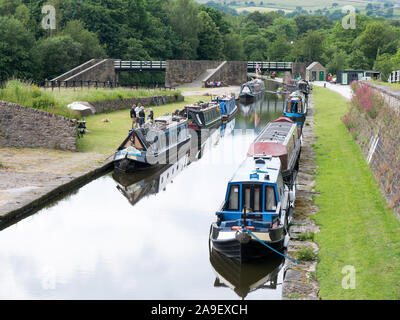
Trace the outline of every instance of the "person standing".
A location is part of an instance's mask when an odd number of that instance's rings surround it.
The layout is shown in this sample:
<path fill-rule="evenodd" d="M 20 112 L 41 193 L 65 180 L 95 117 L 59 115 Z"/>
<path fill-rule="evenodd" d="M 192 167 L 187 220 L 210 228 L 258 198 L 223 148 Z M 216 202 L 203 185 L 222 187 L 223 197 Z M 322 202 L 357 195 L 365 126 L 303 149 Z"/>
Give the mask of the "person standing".
<path fill-rule="evenodd" d="M 135 110 L 136 106 L 137 105 L 133 104 L 130 111 L 130 116 L 132 120 L 132 130 L 135 126 L 136 128 L 136 112 Z"/>
<path fill-rule="evenodd" d="M 152 108 L 150 108 L 149 111 L 148 118 L 148 122 L 149 120 L 152 124 L 154 120 L 154 114 Z"/>
<path fill-rule="evenodd" d="M 141 104 L 139 103 L 135 109 L 136 119 L 136 127 L 140 127 L 140 122 L 139 115 Z"/>
<path fill-rule="evenodd" d="M 139 112 L 139 126 L 142 127 L 142 126 L 145 122 L 145 111 L 143 106 L 141 106 L 141 108 Z"/>

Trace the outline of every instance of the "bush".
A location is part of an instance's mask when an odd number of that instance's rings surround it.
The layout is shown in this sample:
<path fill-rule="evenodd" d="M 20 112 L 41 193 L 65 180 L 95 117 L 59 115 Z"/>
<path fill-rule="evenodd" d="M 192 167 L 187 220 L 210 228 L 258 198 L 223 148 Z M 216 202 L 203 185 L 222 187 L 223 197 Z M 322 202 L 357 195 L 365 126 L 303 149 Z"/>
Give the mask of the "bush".
<path fill-rule="evenodd" d="M 375 119 L 377 116 L 377 114 L 384 104 L 384 101 L 381 95 L 373 89 L 366 85 L 361 82 L 354 82 L 350 85 L 354 93 L 351 101 L 352 105 L 356 107 L 360 112 L 365 112 L 371 119 Z"/>
<path fill-rule="evenodd" d="M 40 96 L 38 97 L 33 99 L 32 102 L 32 107 L 38 109 L 48 109 L 53 106 L 55 106 L 55 102 L 52 98 L 44 96 Z"/>

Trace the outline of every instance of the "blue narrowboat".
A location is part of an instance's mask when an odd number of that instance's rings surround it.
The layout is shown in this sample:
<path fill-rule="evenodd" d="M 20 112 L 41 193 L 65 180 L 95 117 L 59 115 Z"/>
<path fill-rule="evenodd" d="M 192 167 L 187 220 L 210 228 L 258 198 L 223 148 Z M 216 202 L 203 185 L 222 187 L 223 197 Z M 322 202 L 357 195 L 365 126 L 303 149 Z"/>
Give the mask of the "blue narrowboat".
<path fill-rule="evenodd" d="M 248 157 L 242 164 L 229 182 L 224 202 L 216 213 L 217 221 L 211 225 L 209 238 L 213 248 L 228 257 L 244 261 L 263 257 L 273 252 L 266 245 L 276 250 L 281 250 L 287 246 L 288 239 L 287 230 L 293 212 L 295 193 L 294 188 L 284 184 L 281 169 L 281 160 L 277 157 L 261 156 Z"/>
<path fill-rule="evenodd" d="M 212 101 L 220 105 L 220 112 L 222 116 L 222 121 L 226 122 L 230 121 L 235 115 L 238 109 L 236 105 L 235 98 L 236 97 L 230 96 L 224 96 L 220 97 L 218 97 Z"/>
<path fill-rule="evenodd" d="M 120 171 L 127 172 L 153 168 L 157 166 L 163 166 L 169 164 L 174 163 L 184 154 L 190 149 L 191 136 L 188 129 L 188 122 L 186 117 L 178 116 L 178 109 L 172 116 L 167 114 L 154 120 L 154 123 L 147 122 L 143 127 L 130 130 L 128 136 L 114 154 L 114 168 Z"/>
<path fill-rule="evenodd" d="M 307 112 L 307 103 L 305 99 L 305 95 L 300 91 L 296 91 L 292 93 L 291 93 L 287 100 L 286 101 L 284 111 L 284 116 L 289 118 L 293 121 L 297 123 L 297 124 L 301 130 L 303 126 L 306 118 Z"/>

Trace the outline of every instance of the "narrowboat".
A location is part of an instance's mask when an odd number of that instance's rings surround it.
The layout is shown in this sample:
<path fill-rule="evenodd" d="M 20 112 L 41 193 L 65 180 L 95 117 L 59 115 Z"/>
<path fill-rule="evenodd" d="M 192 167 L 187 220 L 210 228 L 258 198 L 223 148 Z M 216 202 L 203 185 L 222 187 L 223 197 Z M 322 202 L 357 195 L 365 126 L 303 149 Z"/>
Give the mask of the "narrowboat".
<path fill-rule="evenodd" d="M 289 118 L 295 122 L 296 122 L 298 126 L 302 129 L 303 126 L 306 118 L 307 112 L 307 105 L 304 94 L 300 91 L 296 91 L 291 93 L 289 97 L 287 98 L 284 109 L 284 116 Z"/>
<path fill-rule="evenodd" d="M 180 114 L 182 117 L 187 117 L 188 121 L 188 128 L 198 131 L 204 129 L 208 129 L 217 127 L 221 125 L 222 121 L 222 117 L 219 104 L 214 102 L 201 102 L 191 105 L 186 105 Z"/>
<path fill-rule="evenodd" d="M 243 299 L 247 297 L 249 293 L 262 289 L 273 290 L 277 288 L 282 279 L 278 279 L 279 273 L 285 262 L 285 258 L 277 254 L 273 256 L 266 257 L 259 259 L 250 261 L 243 263 L 235 259 L 229 258 L 215 250 L 210 249 L 210 262 L 215 272 L 216 276 L 214 283 L 214 287 L 230 287 L 239 297 Z"/>
<path fill-rule="evenodd" d="M 187 118 L 179 115 L 176 111 L 173 115 L 167 114 L 161 117 L 155 119 L 153 123 L 148 122 L 140 128 L 130 130 L 128 136 L 114 154 L 114 165 L 115 169 L 125 172 L 131 172 L 139 170 L 147 169 L 168 164 L 175 163 L 180 156 L 186 153 L 190 147 L 190 143 L 191 137 L 188 128 L 188 123 Z"/>
<path fill-rule="evenodd" d="M 235 97 L 231 96 L 224 96 L 220 97 L 218 97 L 212 101 L 220 105 L 220 114 L 221 112 L 223 122 L 227 122 L 231 120 L 235 115 L 238 109 L 236 105 Z"/>
<path fill-rule="evenodd" d="M 312 88 L 307 80 L 303 79 L 302 79 L 300 80 L 299 80 L 296 87 L 296 91 L 299 91 L 303 93 L 305 97 L 306 104 L 308 104 L 308 97 Z"/>
<path fill-rule="evenodd" d="M 293 184 L 298 172 L 301 149 L 301 136 L 299 132 L 298 127 L 293 121 L 286 117 L 281 117 L 267 124 L 254 141 L 249 148 L 247 155 L 249 157 L 254 157 L 258 155 L 270 156 L 279 158 L 281 162 L 281 170 L 284 181 L 287 184 Z"/>
<path fill-rule="evenodd" d="M 255 157 L 248 157 L 241 165 L 228 184 L 225 199 L 220 208 L 216 213 L 217 221 L 211 224 L 209 238 L 212 248 L 229 257 L 242 261 L 246 261 L 267 256 L 271 254 L 278 254 L 270 249 L 283 250 L 287 245 L 289 239 L 288 232 L 288 225 L 292 216 L 295 198 L 294 188 L 284 184 L 281 169 L 281 163 L 279 158 L 260 155 Z"/>
<path fill-rule="evenodd" d="M 136 204 L 142 199 L 165 190 L 166 186 L 183 170 L 188 166 L 189 162 L 188 152 L 175 163 L 161 167 L 157 167 L 149 171 L 143 171 L 132 174 L 125 174 L 115 170 L 112 176 L 117 183 L 117 188 L 125 198 L 126 197 L 133 207 Z"/>
<path fill-rule="evenodd" d="M 243 102 L 251 102 L 261 97 L 265 92 L 265 85 L 263 81 L 258 79 L 254 79 L 246 83 L 241 86 L 241 90 L 239 96 L 240 101 Z"/>

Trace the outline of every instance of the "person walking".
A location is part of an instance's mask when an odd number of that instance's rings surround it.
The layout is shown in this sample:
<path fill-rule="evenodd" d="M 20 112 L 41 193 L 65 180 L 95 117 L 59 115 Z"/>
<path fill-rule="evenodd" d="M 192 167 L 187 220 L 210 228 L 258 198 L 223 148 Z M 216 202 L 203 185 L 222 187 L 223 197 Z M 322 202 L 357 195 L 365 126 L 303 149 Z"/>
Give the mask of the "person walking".
<path fill-rule="evenodd" d="M 136 128 L 136 112 L 135 110 L 136 106 L 137 105 L 133 104 L 130 110 L 130 116 L 132 120 L 132 130 L 135 126 Z"/>

